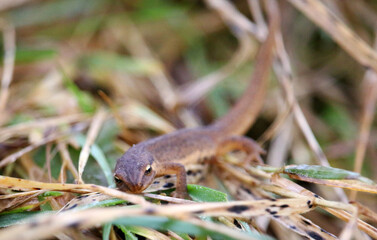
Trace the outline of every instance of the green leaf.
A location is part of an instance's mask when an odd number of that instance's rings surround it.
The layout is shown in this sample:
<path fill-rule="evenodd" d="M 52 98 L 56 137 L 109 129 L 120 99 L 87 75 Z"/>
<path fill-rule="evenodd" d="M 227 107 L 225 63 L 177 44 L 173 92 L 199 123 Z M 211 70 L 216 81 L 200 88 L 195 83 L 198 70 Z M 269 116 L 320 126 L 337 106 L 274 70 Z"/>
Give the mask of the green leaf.
<path fill-rule="evenodd" d="M 109 1 L 103 0 L 91 0 L 89 5 L 87 0 L 59 0 L 57 1 L 43 1 L 39 3 L 35 4 L 26 4 L 9 12 L 6 17 L 11 23 L 17 27 L 34 25 L 41 24 L 50 24 L 55 21 L 63 19 L 67 19 L 86 14 L 91 13 L 97 10 L 103 10 L 104 5 Z"/>
<path fill-rule="evenodd" d="M 186 233 L 178 233 L 179 236 L 185 240 L 191 240 L 191 237 Z M 175 239 L 174 237 L 173 239 Z"/>
<path fill-rule="evenodd" d="M 294 165 L 286 166 L 283 171 L 283 173 L 292 174 L 298 175 L 311 178 L 322 179 L 334 179 L 338 180 L 343 179 L 359 179 L 360 175 L 357 173 L 341 169 L 335 168 L 316 165 L 308 165 L 302 164 L 304 165 Z"/>
<path fill-rule="evenodd" d="M 125 237 L 125 239 L 130 240 L 137 240 L 138 238 L 131 232 L 130 231 L 126 226 L 118 224 L 115 225 L 124 233 Z"/>
<path fill-rule="evenodd" d="M 24 113 L 19 113 L 17 114 L 13 114 L 12 119 L 10 119 L 10 121 L 6 124 L 9 125 L 16 125 L 22 123 L 30 122 L 35 120 L 32 116 Z"/>
<path fill-rule="evenodd" d="M 44 211 L 52 211 L 52 208 L 48 200 L 46 203 L 40 205 L 41 210 Z M 37 197 L 39 202 L 42 202 L 47 198 L 41 195 L 40 195 Z"/>
<path fill-rule="evenodd" d="M 35 205 L 28 205 L 24 206 L 18 207 L 8 211 L 1 212 L 0 215 L 8 214 L 17 213 L 25 212 L 34 208 L 35 208 Z"/>
<path fill-rule="evenodd" d="M 37 215 L 49 213 L 53 213 L 56 211 L 38 211 L 26 212 L 26 210 L 30 209 L 30 206 L 26 206 L 15 209 L 12 210 L 12 211 L 0 213 L 0 228 L 2 227 L 6 227 L 17 224 L 26 223 L 30 218 L 35 216 Z M 115 199 L 110 199 L 102 201 L 89 203 L 90 204 L 81 205 L 76 207 L 75 210 L 81 210 L 98 207 L 107 207 L 121 204 L 126 202 L 125 200 L 114 198 Z M 24 211 L 22 212 L 19 211 Z"/>
<path fill-rule="evenodd" d="M 55 50 L 51 49 L 17 49 L 16 52 L 16 56 L 15 60 L 17 64 L 22 63 L 30 63 L 45 60 L 51 59 L 57 56 L 57 52 Z"/>
<path fill-rule="evenodd" d="M 44 201 L 47 197 L 56 196 L 61 196 L 62 194 L 61 192 L 55 191 L 48 191 L 41 194 L 37 197 L 40 202 Z M 42 211 L 52 211 L 52 206 L 51 208 L 50 202 L 46 202 L 45 204 L 41 204 L 40 207 Z"/>
<path fill-rule="evenodd" d="M 15 56 L 15 60 L 16 64 L 21 64 L 30 63 L 51 59 L 57 56 L 57 51 L 56 51 L 52 49 L 41 49 L 21 48 L 17 48 L 16 51 Z M 4 56 L 4 52 L 0 50 L 0 60 L 2 63 Z"/>
<path fill-rule="evenodd" d="M 100 148 L 95 144 L 92 144 L 91 148 L 90 149 L 90 153 L 100 166 L 103 172 L 110 187 L 115 187 L 115 183 L 113 179 L 113 174 L 108 162 L 104 154 Z M 81 134 L 77 134 L 79 135 L 76 135 L 76 139 L 80 145 L 82 147 L 83 147 L 86 141 L 86 137 Z"/>
<path fill-rule="evenodd" d="M 227 200 L 227 194 L 207 187 L 199 186 L 201 185 L 188 184 L 187 187 L 188 192 L 190 196 L 194 201 L 203 202 L 226 202 Z"/>
<path fill-rule="evenodd" d="M 357 133 L 357 129 L 355 129 L 355 123 L 352 122 L 352 118 L 345 108 L 345 107 L 338 104 L 330 104 L 329 102 L 329 104 L 325 106 L 322 114 L 323 118 L 328 125 L 332 127 L 337 134 L 343 139 L 353 139 L 354 137 Z"/>
<path fill-rule="evenodd" d="M 46 146 L 41 146 L 43 147 L 39 148 L 34 152 L 33 153 L 33 159 L 36 164 L 40 167 L 42 168 L 45 166 L 47 157 L 46 156 Z M 61 165 L 62 167 L 62 162 L 61 158 L 59 154 L 54 154 L 51 160 L 51 174 L 53 178 L 57 179 L 60 173 Z M 69 174 L 68 177 L 70 176 Z M 29 177 L 24 177 L 27 178 Z"/>
<path fill-rule="evenodd" d="M 0 215 L 15 213 L 19 213 L 28 211 L 29 210 L 35 208 L 35 205 L 33 204 L 29 205 L 27 205 L 15 208 L 9 211 L 1 212 Z M 53 191 L 48 191 L 43 193 L 38 196 L 38 200 L 41 201 L 45 200 L 46 197 L 57 196 L 61 196 L 62 194 L 61 192 Z M 49 203 L 48 203 L 41 205 L 41 209 L 44 211 L 48 211 L 52 210 L 52 209 Z"/>
<path fill-rule="evenodd" d="M 45 192 L 39 195 L 45 197 L 50 197 L 52 196 L 57 197 L 63 195 L 61 192 L 55 191 L 49 191 Z"/>
<path fill-rule="evenodd" d="M 34 211 L 32 212 L 28 212 L 16 213 L 6 214 L 0 215 L 0 227 L 7 227 L 12 225 L 25 223 L 29 221 L 31 217 L 33 217 L 37 215 L 45 214 L 49 213 L 53 213 L 55 211 L 42 211 L 44 212 L 38 211 Z"/>
<path fill-rule="evenodd" d="M 72 94 L 76 99 L 80 108 L 85 112 L 88 113 L 93 113 L 95 110 L 95 102 L 91 95 L 86 92 L 85 92 L 78 88 L 78 86 L 67 76 L 66 76 L 63 71 L 64 81 L 65 85 L 68 91 L 72 93 Z"/>
<path fill-rule="evenodd" d="M 142 1 L 138 1 L 136 7 L 137 11 L 135 11 L 131 15 L 134 20 L 138 22 L 149 22 L 153 21 L 154 22 L 165 19 L 168 20 L 174 19 L 175 21 L 179 21 L 185 14 L 186 9 L 183 4 L 179 4 L 179 5 L 172 1 L 158 0 L 144 0 Z"/>
<path fill-rule="evenodd" d="M 75 208 L 75 210 L 83 210 L 91 208 L 100 207 L 107 207 L 122 204 L 126 202 L 125 200 L 115 198 L 113 199 L 109 199 L 101 201 L 92 202 L 84 205 L 80 205 Z"/>
<path fill-rule="evenodd" d="M 121 218 L 112 222 L 114 224 L 119 224 L 137 226 L 142 226 L 151 228 L 165 231 L 169 230 L 180 233 L 186 233 L 191 235 L 200 236 L 209 236 L 214 239 L 219 239 L 230 240 L 235 239 L 224 234 L 209 230 L 203 227 L 179 220 L 169 218 L 165 217 L 155 216 L 143 216 L 141 217 L 133 217 Z M 249 237 L 253 236 L 249 234 L 244 234 L 245 238 Z"/>
<path fill-rule="evenodd" d="M 116 71 L 121 73 L 125 73 L 137 75 L 148 75 L 156 73 L 161 67 L 158 63 L 152 60 L 146 59 L 137 59 L 115 54 L 110 52 L 96 52 L 81 58 L 81 64 L 84 68 L 88 68 L 91 72 L 92 71 L 101 75 L 104 72 L 111 72 Z"/>
<path fill-rule="evenodd" d="M 111 230 L 112 226 L 112 224 L 110 223 L 106 223 L 105 225 L 104 223 L 102 230 L 103 228 L 102 235 L 102 239 L 105 240 L 109 240 Z"/>

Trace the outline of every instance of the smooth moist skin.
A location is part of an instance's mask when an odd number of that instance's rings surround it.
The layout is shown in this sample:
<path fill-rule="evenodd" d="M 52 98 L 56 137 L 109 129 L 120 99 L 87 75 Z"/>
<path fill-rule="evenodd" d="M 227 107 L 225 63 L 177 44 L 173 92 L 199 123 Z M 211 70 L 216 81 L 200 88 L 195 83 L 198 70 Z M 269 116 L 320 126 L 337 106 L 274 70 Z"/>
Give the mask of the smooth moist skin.
<path fill-rule="evenodd" d="M 257 56 L 255 67 L 251 81 L 244 94 L 234 107 L 222 118 L 207 127 L 203 127 L 190 129 L 184 129 L 139 143 L 131 147 L 122 157 L 117 160 L 114 176 L 117 186 L 121 190 L 134 193 L 139 193 L 146 189 L 153 181 L 155 177 L 171 174 L 176 174 L 177 178 L 176 190 L 172 195 L 183 198 L 187 196 L 186 177 L 185 165 L 192 163 L 197 163 L 214 156 L 220 155 L 232 150 L 242 150 L 251 156 L 258 156 L 263 151 L 252 139 L 241 136 L 251 126 L 263 105 L 262 100 L 264 96 L 267 85 L 267 80 L 272 60 L 274 40 L 274 28 L 271 23 L 270 28 L 270 33 Z"/>

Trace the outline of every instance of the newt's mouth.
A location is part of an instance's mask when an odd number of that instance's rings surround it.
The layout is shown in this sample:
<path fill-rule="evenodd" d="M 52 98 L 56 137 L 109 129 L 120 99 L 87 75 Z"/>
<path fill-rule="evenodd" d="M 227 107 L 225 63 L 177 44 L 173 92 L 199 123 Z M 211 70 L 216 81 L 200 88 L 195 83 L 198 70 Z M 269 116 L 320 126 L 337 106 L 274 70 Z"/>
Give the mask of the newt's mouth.
<path fill-rule="evenodd" d="M 118 186 L 119 190 L 129 193 L 133 193 L 137 194 L 138 193 L 142 193 L 146 188 L 145 186 L 141 185 L 136 185 L 126 184 L 125 182 L 117 183 L 117 188 Z"/>

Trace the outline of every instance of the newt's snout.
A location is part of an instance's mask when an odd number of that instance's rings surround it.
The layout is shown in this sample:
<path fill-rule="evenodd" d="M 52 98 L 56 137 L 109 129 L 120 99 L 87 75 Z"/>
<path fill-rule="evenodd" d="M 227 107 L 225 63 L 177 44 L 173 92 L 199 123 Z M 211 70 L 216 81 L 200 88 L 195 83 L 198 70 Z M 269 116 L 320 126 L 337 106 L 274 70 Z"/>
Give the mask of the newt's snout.
<path fill-rule="evenodd" d="M 123 188 L 120 189 L 123 191 L 133 193 L 140 193 L 144 190 L 145 190 L 146 186 L 145 188 L 144 186 L 140 184 L 141 185 L 131 185 L 123 183 Z"/>
<path fill-rule="evenodd" d="M 119 190 L 131 193 L 141 193 L 146 188 L 142 183 L 134 184 L 129 181 L 124 181 L 120 176 L 114 175 L 114 177 L 116 184 L 119 189 Z"/>

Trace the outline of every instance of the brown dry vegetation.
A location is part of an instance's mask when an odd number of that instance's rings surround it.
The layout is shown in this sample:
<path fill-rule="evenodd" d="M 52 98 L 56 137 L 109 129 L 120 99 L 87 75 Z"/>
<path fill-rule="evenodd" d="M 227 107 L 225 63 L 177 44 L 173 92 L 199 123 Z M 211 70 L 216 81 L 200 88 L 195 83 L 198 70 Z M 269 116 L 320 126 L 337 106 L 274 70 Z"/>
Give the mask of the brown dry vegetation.
<path fill-rule="evenodd" d="M 0 133 L 0 239 L 37 239 L 50 237 L 58 239 L 132 239 L 144 237 L 148 239 L 283 239 L 299 239 L 303 236 L 312 239 L 362 239 L 377 238 L 377 184 L 377 167 L 376 134 L 377 66 L 376 39 L 377 5 L 374 1 L 332 0 L 236 0 L 175 1 L 159 0 L 126 1 L 116 0 L 0 0 L 1 51 Z M 276 50 L 273 71 L 263 109 L 247 135 L 257 140 L 266 151 L 264 158 L 266 165 L 241 167 L 237 164 L 244 156 L 240 153 L 229 154 L 204 171 L 201 166 L 190 166 L 193 171 L 202 171 L 189 181 L 211 188 L 190 185 L 190 200 L 172 198 L 162 186 L 174 182 L 175 178 L 163 179 L 143 195 L 126 194 L 113 188 L 112 172 L 117 158 L 135 143 L 185 127 L 205 125 L 225 114 L 243 92 L 253 70 L 255 53 L 267 35 L 268 11 L 280 16 L 280 27 L 276 34 Z"/>

